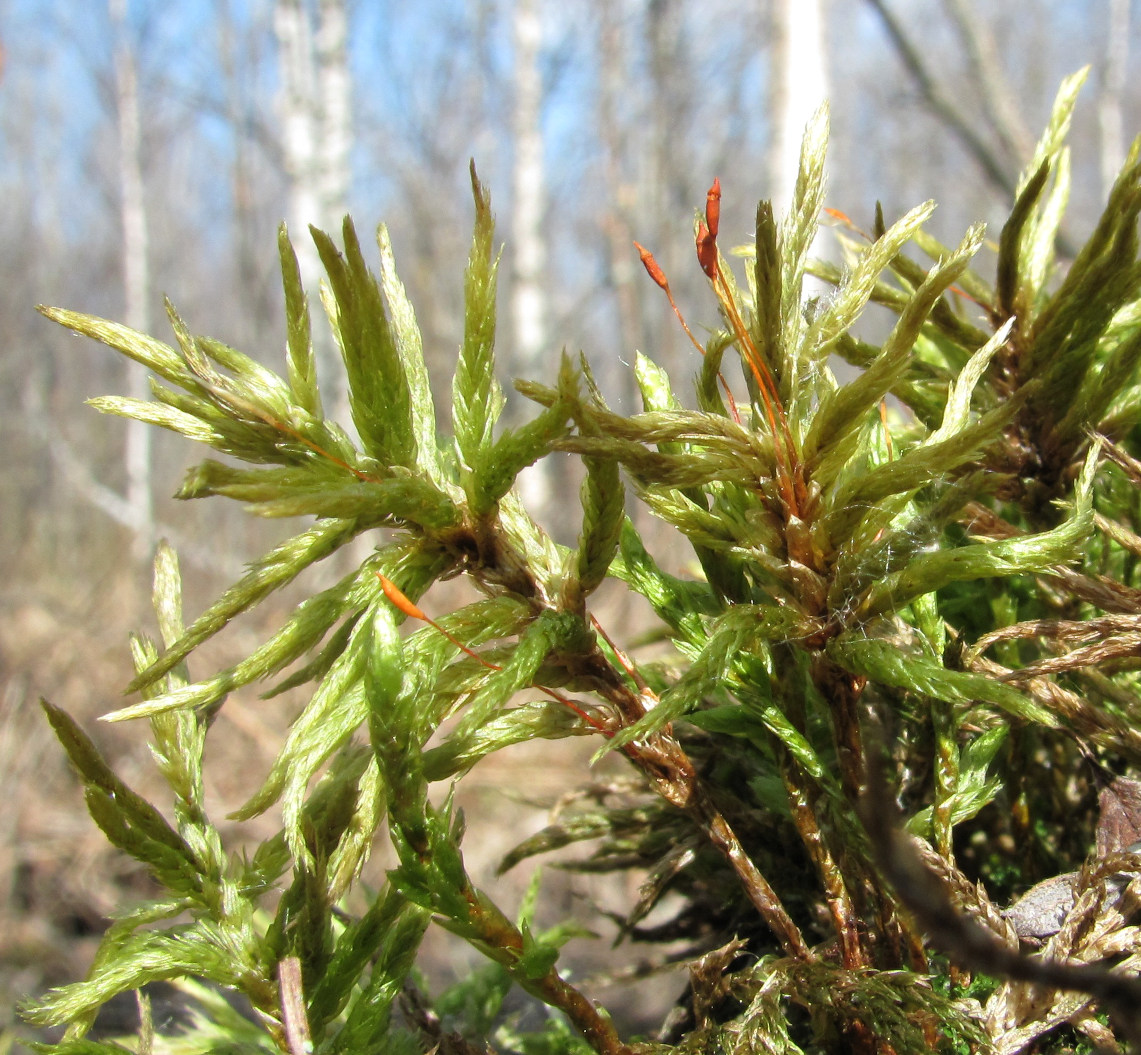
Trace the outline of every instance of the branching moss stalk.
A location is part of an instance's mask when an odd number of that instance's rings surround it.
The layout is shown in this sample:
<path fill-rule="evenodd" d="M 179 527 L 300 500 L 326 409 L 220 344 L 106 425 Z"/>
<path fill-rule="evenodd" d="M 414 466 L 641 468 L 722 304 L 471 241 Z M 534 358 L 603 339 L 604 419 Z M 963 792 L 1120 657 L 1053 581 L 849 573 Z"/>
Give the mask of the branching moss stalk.
<path fill-rule="evenodd" d="M 810 790 L 810 781 L 799 769 L 794 761 L 784 751 L 781 770 L 787 792 L 792 819 L 824 886 L 828 907 L 837 936 L 842 964 L 852 971 L 867 966 L 867 958 L 862 947 L 855 907 L 844 875 L 822 836 L 816 813 L 818 796 Z"/>
<path fill-rule="evenodd" d="M 704 795 L 698 795 L 691 808 L 713 844 L 727 859 L 740 879 L 747 897 L 776 936 L 787 954 L 802 961 L 813 961 L 816 957 L 773 889 L 741 845 L 740 841 L 724 818 Z"/>
<path fill-rule="evenodd" d="M 842 669 L 825 656 L 819 656 L 814 660 L 812 672 L 816 688 L 829 704 L 834 733 L 842 787 L 852 804 L 858 800 L 865 787 L 864 751 L 859 712 L 860 698 L 866 685 L 866 679 Z"/>

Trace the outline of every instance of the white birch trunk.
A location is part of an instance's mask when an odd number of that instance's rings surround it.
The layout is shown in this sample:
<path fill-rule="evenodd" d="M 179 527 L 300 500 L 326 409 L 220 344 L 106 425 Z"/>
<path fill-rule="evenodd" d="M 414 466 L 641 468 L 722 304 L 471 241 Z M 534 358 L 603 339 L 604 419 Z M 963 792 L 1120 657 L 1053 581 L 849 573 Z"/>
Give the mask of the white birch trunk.
<path fill-rule="evenodd" d="M 546 261 L 542 227 L 545 183 L 542 128 L 542 86 L 539 62 L 542 39 L 541 15 L 537 0 L 515 0 L 513 18 L 514 62 L 514 96 L 513 119 L 514 147 L 513 198 L 511 221 L 511 242 L 514 261 L 511 290 L 511 308 L 516 372 L 525 377 L 536 374 L 547 343 L 547 310 L 544 276 Z M 541 516 L 548 502 L 550 487 L 544 463 L 525 472 L 520 481 L 523 501 L 532 515 Z"/>
<path fill-rule="evenodd" d="M 215 15 L 220 72 L 223 84 L 222 95 L 226 100 L 227 112 L 234 129 L 233 152 L 230 180 L 233 209 L 234 270 L 236 281 L 235 291 L 240 299 L 252 307 L 258 300 L 252 213 L 253 194 L 250 161 L 250 111 L 242 82 L 242 63 L 248 61 L 239 42 L 230 0 L 215 0 Z M 251 345 L 256 338 L 257 324 L 252 309 L 249 319 L 235 335 L 239 347 Z"/>
<path fill-rule="evenodd" d="M 317 185 L 314 175 L 317 130 L 315 66 L 310 22 L 301 0 L 277 0 L 274 11 L 274 29 L 279 51 L 280 94 L 279 105 L 284 163 L 289 186 L 286 220 L 299 262 L 302 280 L 309 289 L 319 273 L 319 261 L 306 227 L 319 221 Z"/>
<path fill-rule="evenodd" d="M 770 89 L 774 126 L 773 146 L 770 158 L 770 189 L 776 215 L 781 216 L 792 201 L 798 169 L 801 143 L 806 124 L 827 97 L 827 68 L 823 16 L 823 0 L 774 0 L 773 80 Z"/>
<path fill-rule="evenodd" d="M 351 106 L 351 85 L 348 50 L 348 20 L 345 0 L 319 0 L 317 32 L 315 36 L 317 83 L 320 111 L 318 166 L 318 188 L 319 206 L 325 223 L 333 226 L 339 223 L 347 211 L 350 179 L 350 154 L 352 127 Z"/>
<path fill-rule="evenodd" d="M 605 150 L 607 198 L 602 223 L 607 243 L 611 278 L 618 307 L 618 319 L 622 350 L 644 347 L 639 309 L 638 283 L 646 277 L 632 247 L 634 236 L 630 221 L 630 211 L 635 199 L 633 179 L 627 179 L 623 164 L 629 132 L 620 122 L 621 100 L 628 91 L 622 24 L 611 0 L 596 0 L 595 16 L 598 24 L 597 62 L 598 68 L 597 124 Z M 594 369 L 613 374 L 613 381 L 625 388 L 631 373 L 616 359 L 604 364 L 596 364 Z"/>
<path fill-rule="evenodd" d="M 142 333 L 151 331 L 148 236 L 141 158 L 140 117 L 136 65 L 126 26 L 127 0 L 109 0 L 109 12 L 115 36 L 115 85 L 119 143 L 120 213 L 121 220 L 125 322 Z M 134 536 L 133 548 L 136 558 L 149 559 L 155 543 L 154 511 L 151 478 L 152 455 L 150 426 L 131 419 L 127 424 L 125 445 L 126 503 Z M 147 400 L 150 394 L 146 374 L 134 364 L 127 364 L 127 388 L 131 396 Z"/>
<path fill-rule="evenodd" d="M 337 236 L 347 207 L 351 129 L 351 90 L 347 43 L 347 17 L 345 0 L 318 0 L 315 17 L 305 0 L 277 0 L 274 11 L 274 28 L 279 50 L 281 88 L 279 98 L 283 153 L 290 192 L 286 220 L 297 256 L 304 286 L 311 297 L 316 292 L 321 274 L 320 261 L 308 230 L 310 223 Z M 319 376 L 326 394 L 326 404 L 335 415 L 344 419 L 346 395 L 332 340 L 322 326 L 314 326 L 313 337 Z"/>

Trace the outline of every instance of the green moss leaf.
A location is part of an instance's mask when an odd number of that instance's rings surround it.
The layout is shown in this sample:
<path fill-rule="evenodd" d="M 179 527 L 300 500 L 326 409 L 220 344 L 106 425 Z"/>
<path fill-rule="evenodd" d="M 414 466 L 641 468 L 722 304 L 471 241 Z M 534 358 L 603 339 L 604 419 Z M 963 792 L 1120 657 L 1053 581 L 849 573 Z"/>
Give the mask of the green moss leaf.
<path fill-rule="evenodd" d="M 465 276 L 464 336 L 454 378 L 452 415 L 456 446 L 460 456 L 461 472 L 470 501 L 476 498 L 475 482 L 489 467 L 494 425 L 504 405 L 503 396 L 495 376 L 494 344 L 496 327 L 495 316 L 498 259 L 493 258 L 494 225 L 489 194 L 477 178 L 473 162 L 471 176 L 476 215 L 472 244 Z"/>
<path fill-rule="evenodd" d="M 278 245 L 285 300 L 286 320 L 288 377 L 293 398 L 308 414 L 317 419 L 323 417 L 319 393 L 315 354 L 312 343 L 309 303 L 302 284 L 299 264 L 285 225 L 281 224 L 278 231 Z"/>
<path fill-rule="evenodd" d="M 948 669 L 925 656 L 904 652 L 887 641 L 845 635 L 829 643 L 827 653 L 844 669 L 879 683 L 905 689 L 949 703 L 967 705 L 979 702 L 989 703 L 1020 719 L 1049 727 L 1058 727 L 1060 723 L 1052 713 L 1016 689 L 984 675 Z"/>
<path fill-rule="evenodd" d="M 342 256 L 326 233 L 310 229 L 328 277 L 330 294 L 325 305 L 344 359 L 349 386 L 349 404 L 354 424 L 366 452 L 384 465 L 399 465 L 411 469 L 416 466 L 418 454 L 412 400 L 408 377 L 385 305 L 379 283 L 366 266 L 353 223 L 347 219 L 343 227 L 345 250 Z"/>

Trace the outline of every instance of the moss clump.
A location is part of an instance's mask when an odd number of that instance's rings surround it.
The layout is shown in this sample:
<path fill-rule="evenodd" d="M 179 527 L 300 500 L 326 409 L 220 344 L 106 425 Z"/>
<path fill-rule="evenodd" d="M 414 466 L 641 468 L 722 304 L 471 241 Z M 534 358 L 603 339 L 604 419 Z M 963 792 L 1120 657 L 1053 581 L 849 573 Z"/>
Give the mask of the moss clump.
<path fill-rule="evenodd" d="M 702 346 L 695 409 L 685 409 L 664 369 L 640 355 L 634 367 L 644 409 L 626 416 L 607 407 L 584 359 L 563 359 L 551 384 L 517 385 L 539 408 L 528 423 L 505 429 L 494 371 L 496 257 L 489 197 L 474 175 L 475 231 L 465 279 L 465 327 L 451 391 L 451 435 L 440 435 L 417 325 L 381 228 L 379 275 L 371 273 L 350 221 L 341 247 L 314 231 L 328 278 L 323 300 L 346 367 L 353 433 L 324 415 L 315 380 L 308 310 L 288 238 L 280 236 L 289 350 L 284 378 L 218 342 L 194 336 L 171 309 L 176 347 L 102 320 L 50 308 L 44 314 L 139 361 L 155 375 L 151 401 L 104 397 L 97 408 L 177 430 L 227 456 L 192 469 L 178 495 L 237 498 L 257 515 L 312 518 L 185 627 L 174 553 L 158 553 L 155 594 L 161 640 L 134 642 L 137 701 L 109 717 L 148 721 L 156 759 L 175 796 L 169 820 L 110 771 L 83 732 L 56 708 L 47 713 L 83 780 L 90 813 L 115 845 L 149 865 L 164 894 L 116 919 L 87 978 L 26 1009 L 32 1022 L 68 1026 L 54 1053 L 124 1050 L 83 1038 L 106 999 L 161 979 L 179 982 L 199 1005 L 191 1035 L 161 1041 L 173 1050 L 356 1052 L 492 1046 L 526 1052 L 632 1051 L 607 1014 L 558 971 L 559 945 L 589 918 L 541 933 L 532 924 L 537 887 L 516 919 L 472 883 L 460 849 L 466 821 L 431 785 L 452 784 L 488 756 L 518 742 L 587 735 L 628 762 L 636 782 L 591 794 L 504 863 L 590 839 L 593 870 L 641 868 L 649 873 L 625 928 L 642 939 L 687 940 L 693 960 L 686 1009 L 647 1051 L 876 1052 L 1019 1050 L 1067 1023 L 1098 1043 L 1137 1038 L 1132 910 L 1141 817 L 1125 770 L 1141 757 L 1137 660 L 1141 631 L 1140 149 L 1136 144 L 1086 245 L 1068 267 L 1055 260 L 1055 240 L 1068 189 L 1064 136 L 1081 77 L 1067 81 L 987 267 L 981 227 L 947 249 L 924 232 L 930 202 L 867 234 L 847 228 L 843 269 L 809 260 L 824 195 L 825 113 L 808 127 L 794 205 L 782 221 L 762 202 L 741 286 L 718 248 L 719 181 L 696 222 L 696 256 L 720 307 L 721 325 Z M 261 681 L 313 690 L 243 818 L 282 804 L 282 830 L 244 858 L 229 854 L 203 803 L 202 773 L 212 720 L 230 692 Z M 278 632 L 238 665 L 193 681 L 184 662 L 200 644 L 312 565 L 378 528 L 385 534 L 356 569 L 304 602 Z M 513 487 L 519 471 L 556 452 L 576 454 L 585 468 L 577 546 L 558 546 L 524 510 Z M 420 937 L 436 924 L 472 943 L 491 963 L 433 1005 L 410 984 Z M 609 578 L 647 599 L 672 656 L 641 663 L 591 614 L 594 592 Z M 1014 878 L 1070 890 L 1052 928 L 1002 910 Z M 399 863 L 359 916 L 341 907 L 377 837 L 387 835 Z M 664 571 L 639 528 L 646 515 L 670 524 L 692 550 L 692 575 Z M 480 598 L 432 620 L 418 604 L 433 582 L 459 574 L 469 578 Z M 513 986 L 561 1013 L 528 1032 L 500 1009 Z M 870 302 L 889 306 L 897 321 L 879 346 L 852 333 Z M 244 994 L 258 1025 L 227 1015 L 210 986 Z M 673 917 L 650 928 L 642 920 L 667 889 L 681 896 Z M 802 284 L 810 272 L 836 285 L 830 297 L 806 303 Z M 837 354 L 861 369 L 843 384 L 830 367 Z M 643 249 L 648 275 L 669 294 L 668 278 Z M 130 1050 L 158 1050 L 147 1023 Z"/>

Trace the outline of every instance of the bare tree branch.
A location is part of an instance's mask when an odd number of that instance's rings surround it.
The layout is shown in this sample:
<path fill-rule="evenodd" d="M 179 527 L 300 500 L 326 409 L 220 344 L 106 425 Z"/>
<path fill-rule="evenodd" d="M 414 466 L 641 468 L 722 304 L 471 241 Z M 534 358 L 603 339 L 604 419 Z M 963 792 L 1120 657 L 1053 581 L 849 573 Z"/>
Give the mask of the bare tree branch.
<path fill-rule="evenodd" d="M 969 119 L 939 85 L 917 46 L 908 35 L 903 26 L 883 0 L 866 0 L 880 17 L 901 59 L 930 107 L 956 135 L 993 184 L 1011 198 L 1017 193 L 1017 171 L 1013 171 L 977 131 Z"/>
<path fill-rule="evenodd" d="M 30 431 L 48 451 L 54 463 L 77 494 L 116 523 L 138 535 L 139 527 L 136 508 L 131 501 L 97 479 L 83 467 L 83 459 L 58 431 L 42 423 L 46 420 L 42 407 L 27 408 L 25 420 Z M 150 520 L 150 525 L 154 538 L 166 538 L 178 551 L 180 556 L 188 565 L 223 576 L 238 577 L 246 571 L 245 563 L 235 555 L 218 546 L 196 542 L 172 524 Z"/>
<path fill-rule="evenodd" d="M 1003 75 L 1002 65 L 990 25 L 969 8 L 966 0 L 945 0 L 965 48 L 973 78 L 980 86 L 982 103 L 988 120 L 1006 152 L 1008 161 L 1020 168 L 1033 153 L 1034 142 L 1014 102 L 1017 97 Z"/>

